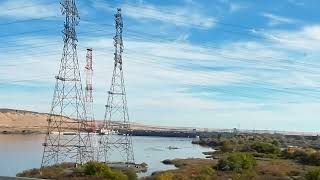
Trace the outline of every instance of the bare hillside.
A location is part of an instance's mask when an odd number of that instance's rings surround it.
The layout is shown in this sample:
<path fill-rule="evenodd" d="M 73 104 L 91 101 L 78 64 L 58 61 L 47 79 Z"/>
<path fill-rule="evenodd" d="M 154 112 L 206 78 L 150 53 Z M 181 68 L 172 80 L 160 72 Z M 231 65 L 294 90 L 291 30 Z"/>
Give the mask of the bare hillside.
<path fill-rule="evenodd" d="M 39 132 L 45 132 L 46 130 L 48 114 L 39 113 L 28 111 L 19 110 L 5 109 L 0 109 L 0 134 L 1 132 L 14 133 L 18 133 Z"/>
<path fill-rule="evenodd" d="M 47 129 L 48 122 L 47 120 L 49 115 L 45 113 L 41 113 L 29 111 L 20 110 L 6 109 L 0 109 L 0 133 L 45 133 Z M 64 116 L 63 120 L 66 121 L 73 121 L 72 119 L 66 118 Z"/>
<path fill-rule="evenodd" d="M 23 133 L 27 134 L 30 133 L 45 133 L 47 129 L 47 120 L 49 115 L 45 113 L 41 113 L 29 111 L 22 110 L 6 109 L 0 109 L 0 133 Z M 184 128 L 160 126 L 153 126 L 136 123 L 132 123 L 131 128 L 135 130 L 140 130 L 163 131 L 189 131 L 193 128 Z M 96 121 L 97 125 L 101 127 L 102 125 L 102 121 Z M 68 118 L 64 118 L 64 121 L 74 121 Z M 114 126 L 118 124 L 118 122 L 114 122 Z"/>

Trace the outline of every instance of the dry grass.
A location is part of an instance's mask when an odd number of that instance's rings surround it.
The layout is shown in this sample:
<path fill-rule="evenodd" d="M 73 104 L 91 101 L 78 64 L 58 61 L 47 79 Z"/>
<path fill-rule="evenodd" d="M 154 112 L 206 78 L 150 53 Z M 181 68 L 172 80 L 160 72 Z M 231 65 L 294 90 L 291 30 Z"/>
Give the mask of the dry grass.
<path fill-rule="evenodd" d="M 311 169 L 316 168 L 312 166 L 301 165 L 290 160 L 275 159 L 263 160 L 257 160 L 257 166 L 252 170 L 243 171 L 239 172 L 230 172 L 215 171 L 214 168 L 217 163 L 217 160 L 201 159 L 176 159 L 171 162 L 180 169 L 159 172 L 155 173 L 150 179 L 161 180 L 221 180 L 280 180 L 287 180 L 292 178 L 290 177 L 295 177 L 296 180 L 302 180 L 306 172 Z M 209 170 L 211 172 L 205 172 L 209 169 L 213 169 L 214 174 Z"/>
<path fill-rule="evenodd" d="M 153 177 L 150 179 L 163 180 L 188 180 L 192 179 L 197 180 L 213 180 L 217 179 L 214 176 L 215 172 L 214 171 L 213 164 L 217 163 L 217 160 L 199 159 L 176 159 L 171 161 L 176 167 L 180 168 L 176 170 L 171 170 L 164 172 L 159 172 L 155 173 Z"/>
<path fill-rule="evenodd" d="M 40 169 L 35 169 L 27 170 L 17 174 L 16 176 L 19 177 L 28 177 L 41 178 L 52 179 L 60 176 L 65 174 L 65 170 L 67 169 L 71 169 L 75 166 L 74 165 L 73 163 L 64 163 L 62 164 L 45 167 L 41 170 L 42 172 L 42 174 L 40 174 Z"/>

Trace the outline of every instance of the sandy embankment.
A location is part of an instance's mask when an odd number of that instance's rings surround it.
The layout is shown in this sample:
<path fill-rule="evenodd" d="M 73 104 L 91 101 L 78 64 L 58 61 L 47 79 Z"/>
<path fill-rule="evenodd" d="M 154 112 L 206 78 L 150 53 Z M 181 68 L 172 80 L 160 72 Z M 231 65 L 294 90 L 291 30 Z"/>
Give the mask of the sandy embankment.
<path fill-rule="evenodd" d="M 3 133 L 29 134 L 30 133 L 45 133 L 47 130 L 48 121 L 47 120 L 49 116 L 48 114 L 29 111 L 9 109 L 0 109 L 0 134 Z M 130 127 L 134 130 L 159 131 L 191 131 L 193 128 L 186 128 L 159 126 L 153 126 L 136 123 L 132 123 Z M 64 117 L 63 120 L 70 122 L 74 120 Z M 97 121 L 97 126 L 102 126 L 102 121 Z M 117 121 L 113 123 L 118 124 Z"/>
<path fill-rule="evenodd" d="M 26 132 L 24 133 L 33 132 L 38 132 L 38 133 L 42 132 L 42 133 L 46 131 L 46 127 L 48 123 L 47 120 L 48 116 L 47 114 L 43 114 L 24 111 L 14 110 L 1 110 L 0 113 L 0 133 L 21 133 Z"/>
<path fill-rule="evenodd" d="M 0 133 L 21 133 L 25 134 L 32 133 L 45 133 L 47 130 L 48 121 L 47 120 L 49 116 L 48 114 L 28 111 L 18 110 L 4 109 L 0 109 Z M 70 122 L 74 120 L 72 120 L 68 118 L 63 118 L 64 121 L 68 121 Z"/>
<path fill-rule="evenodd" d="M 3 133 L 25 134 L 34 133 L 45 133 L 47 130 L 48 121 L 47 120 L 49 116 L 48 114 L 29 111 L 20 110 L 4 109 L 0 109 L 0 134 Z M 140 124 L 135 124 L 135 123 L 131 125 L 132 129 L 160 130 L 156 127 L 142 125 Z M 63 118 L 64 121 L 74 121 L 68 118 Z M 102 125 L 102 121 L 98 121 L 97 123 L 101 126 Z"/>

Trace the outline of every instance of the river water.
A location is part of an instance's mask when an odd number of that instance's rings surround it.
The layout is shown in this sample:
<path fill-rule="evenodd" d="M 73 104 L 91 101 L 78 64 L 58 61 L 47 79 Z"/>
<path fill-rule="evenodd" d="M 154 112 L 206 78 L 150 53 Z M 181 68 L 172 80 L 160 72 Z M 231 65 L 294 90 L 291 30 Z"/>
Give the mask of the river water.
<path fill-rule="evenodd" d="M 139 176 L 146 176 L 151 174 L 152 172 L 157 171 L 171 169 L 175 168 L 171 165 L 164 165 L 161 161 L 165 159 L 184 158 L 206 158 L 201 152 L 210 151 L 209 148 L 191 144 L 192 139 L 188 138 L 179 138 L 157 137 L 133 136 L 133 142 L 134 152 L 136 163 L 140 163 L 144 162 L 148 164 L 148 171 L 144 173 L 140 173 Z M 44 135 L 4 135 L 0 134 L 0 176 L 15 176 L 15 174 L 24 170 L 32 168 L 37 168 L 40 166 L 43 148 L 42 143 L 44 139 Z M 169 146 L 179 147 L 179 149 L 168 149 Z"/>

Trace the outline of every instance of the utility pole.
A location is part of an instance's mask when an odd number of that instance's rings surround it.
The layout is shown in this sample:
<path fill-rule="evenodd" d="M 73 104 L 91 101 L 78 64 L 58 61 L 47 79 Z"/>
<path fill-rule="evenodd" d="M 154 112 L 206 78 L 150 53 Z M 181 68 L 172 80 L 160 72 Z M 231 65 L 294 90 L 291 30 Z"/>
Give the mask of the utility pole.
<path fill-rule="evenodd" d="M 123 59 L 122 61 L 123 43 L 122 38 L 123 24 L 120 7 L 115 15 L 115 24 L 116 34 L 113 39 L 114 39 L 114 45 L 115 49 L 114 58 L 114 66 L 113 73 L 110 90 L 108 92 L 108 97 L 105 114 L 104 121 L 104 129 L 106 129 L 106 134 L 101 136 L 99 143 L 98 161 L 103 161 L 107 163 L 111 161 L 109 155 L 113 152 L 118 152 L 122 158 L 122 162 L 130 163 L 134 163 L 134 158 L 132 142 L 132 132 L 130 126 L 127 104 L 125 87 L 123 73 Z M 115 135 L 114 131 L 115 132 L 121 132 L 121 135 Z"/>
<path fill-rule="evenodd" d="M 92 127 L 92 121 L 87 121 L 85 103 L 81 81 L 77 52 L 77 43 L 76 26 L 78 25 L 79 19 L 78 11 L 76 5 L 75 0 L 62 0 L 60 4 L 62 5 L 62 14 L 65 15 L 65 19 L 63 37 L 64 46 L 59 68 L 59 72 L 57 76 L 55 76 L 56 82 L 51 108 L 48 119 L 47 133 L 43 144 L 44 148 L 41 167 L 64 162 L 73 162 L 77 164 L 82 164 L 93 159 L 90 130 Z"/>

